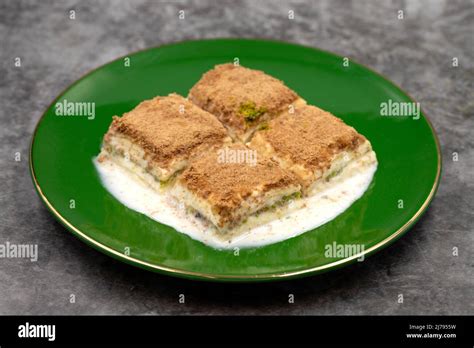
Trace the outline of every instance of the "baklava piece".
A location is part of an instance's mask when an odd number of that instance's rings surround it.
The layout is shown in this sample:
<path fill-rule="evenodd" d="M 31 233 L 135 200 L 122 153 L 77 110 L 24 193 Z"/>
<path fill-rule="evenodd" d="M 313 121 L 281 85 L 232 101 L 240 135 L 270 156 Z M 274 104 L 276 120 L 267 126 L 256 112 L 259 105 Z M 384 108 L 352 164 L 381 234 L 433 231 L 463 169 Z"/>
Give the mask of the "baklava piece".
<path fill-rule="evenodd" d="M 256 151 L 250 149 L 241 143 L 237 143 L 219 149 L 215 149 L 192 161 L 188 167 L 178 176 L 171 193 L 188 207 L 197 212 L 215 225 L 219 231 L 224 232 L 235 226 L 254 213 L 299 195 L 300 186 L 296 178 L 292 173 L 282 169 L 276 161 L 258 155 Z M 250 162 L 243 159 L 253 157 Z M 248 156 L 250 150 L 253 155 Z"/>
<path fill-rule="evenodd" d="M 126 113 L 121 117 L 114 116 L 108 131 L 104 137 L 99 162 L 104 155 L 126 168 L 131 170 L 154 187 L 168 180 L 177 172 L 185 168 L 191 158 L 214 147 L 219 147 L 231 140 L 222 124 L 211 114 L 201 109 L 181 96 L 173 94 L 163 97 L 159 96 L 141 103 L 131 111 Z"/>
<path fill-rule="evenodd" d="M 340 174 L 350 162 L 366 154 L 374 154 L 367 157 L 369 161 L 376 161 L 375 155 L 372 150 L 370 142 L 353 128 L 347 125 L 340 119 L 325 111 L 311 105 L 302 105 L 294 110 L 292 114 L 286 114 L 270 121 L 267 128 L 256 132 L 248 145 L 266 156 L 275 160 L 284 168 L 291 171 L 298 177 L 303 189 L 303 193 L 307 194 L 312 191 L 316 184 L 322 180 L 328 181 Z"/>
<path fill-rule="evenodd" d="M 246 142 L 252 135 L 255 130 L 266 127 L 267 122 L 296 105 L 306 103 L 299 96 L 281 81 L 258 70 L 250 69 L 232 64 L 215 65 L 215 68 L 205 73 L 197 84 L 190 90 L 188 98 L 198 106 L 215 115 L 226 127 L 233 138 Z"/>

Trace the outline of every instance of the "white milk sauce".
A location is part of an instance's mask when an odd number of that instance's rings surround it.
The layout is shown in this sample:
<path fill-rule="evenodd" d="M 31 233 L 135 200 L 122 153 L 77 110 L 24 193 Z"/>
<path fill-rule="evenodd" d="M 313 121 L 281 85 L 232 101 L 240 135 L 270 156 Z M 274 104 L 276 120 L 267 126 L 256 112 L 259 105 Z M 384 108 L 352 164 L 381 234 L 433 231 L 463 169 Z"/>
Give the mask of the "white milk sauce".
<path fill-rule="evenodd" d="M 100 163 L 94 158 L 94 162 L 103 184 L 108 191 L 125 206 L 161 223 L 171 226 L 177 231 L 214 248 L 225 249 L 257 247 L 275 243 L 297 236 L 324 224 L 333 219 L 345 211 L 351 204 L 362 196 L 369 186 L 377 168 L 377 163 L 373 152 L 359 160 L 353 161 L 334 179 L 320 187 L 315 195 L 291 201 L 276 212 L 264 212 L 255 217 L 249 218 L 247 222 L 242 225 L 238 233 L 228 234 L 219 233 L 211 224 L 187 210 L 183 203 L 179 202 L 166 190 L 158 192 L 127 170 L 108 159 Z"/>

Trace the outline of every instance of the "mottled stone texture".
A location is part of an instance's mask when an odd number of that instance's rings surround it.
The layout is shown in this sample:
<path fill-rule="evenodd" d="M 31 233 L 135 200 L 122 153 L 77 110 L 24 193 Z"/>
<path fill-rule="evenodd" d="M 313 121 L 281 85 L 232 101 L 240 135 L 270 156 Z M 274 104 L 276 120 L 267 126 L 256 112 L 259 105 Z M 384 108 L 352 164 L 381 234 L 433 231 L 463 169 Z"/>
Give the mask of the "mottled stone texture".
<path fill-rule="evenodd" d="M 294 1 L 175 1 L 2 1 L 0 6 L 0 243 L 39 243 L 39 262 L 0 258 L 0 314 L 21 314 L 474 314 L 473 210 L 474 108 L 473 80 L 474 72 L 474 1 Z M 408 234 L 389 248 L 354 266 L 323 275 L 295 281 L 254 285 L 216 284 L 185 281 L 143 271 L 111 259 L 83 244 L 59 225 L 42 204 L 34 191 L 28 171 L 28 148 L 34 126 L 47 106 L 64 88 L 90 70 L 129 52 L 174 41 L 217 37 L 273 38 L 318 47 L 355 59 L 392 79 L 422 104 L 439 135 L 444 159 L 443 178 L 436 198 L 426 214 Z M 176 16 L 181 9 L 186 10 L 186 19 L 180 22 Z M 14 57 L 22 57 L 22 68 L 14 68 Z M 179 305 L 177 296 L 182 293 L 186 295 L 186 305 Z M 68 18 L 69 9 L 76 9 L 76 21 Z M 22 161 L 14 162 L 14 152 L 22 152 Z M 295 11 L 295 20 L 289 21 L 287 17 L 289 9 Z M 289 293 L 295 294 L 295 304 L 287 304 Z M 459 67 L 452 68 L 452 57 L 459 57 Z M 452 152 L 459 152 L 459 162 L 452 162 Z M 69 294 L 76 294 L 76 304 L 69 304 Z M 403 20 L 396 19 L 399 9 L 405 10 Z M 398 294 L 404 294 L 404 304 L 397 304 Z M 459 248 L 459 257 L 452 256 L 453 247 Z"/>

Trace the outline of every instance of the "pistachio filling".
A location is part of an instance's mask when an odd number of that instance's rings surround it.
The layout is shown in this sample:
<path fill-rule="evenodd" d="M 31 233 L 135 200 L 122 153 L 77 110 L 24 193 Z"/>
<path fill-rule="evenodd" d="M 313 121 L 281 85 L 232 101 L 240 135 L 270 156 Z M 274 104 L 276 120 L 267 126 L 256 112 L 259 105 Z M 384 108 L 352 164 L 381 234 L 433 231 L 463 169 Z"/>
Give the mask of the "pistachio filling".
<path fill-rule="evenodd" d="M 249 102 L 242 103 L 239 108 L 239 112 L 244 118 L 244 119 L 247 123 L 251 123 L 255 121 L 261 116 L 267 112 L 267 110 L 265 107 L 261 107 L 257 108 L 256 104 L 251 101 L 247 101 Z"/>
<path fill-rule="evenodd" d="M 328 175 L 327 174 L 326 181 L 329 181 L 341 173 L 343 168 L 341 168 L 339 169 L 334 171 Z"/>

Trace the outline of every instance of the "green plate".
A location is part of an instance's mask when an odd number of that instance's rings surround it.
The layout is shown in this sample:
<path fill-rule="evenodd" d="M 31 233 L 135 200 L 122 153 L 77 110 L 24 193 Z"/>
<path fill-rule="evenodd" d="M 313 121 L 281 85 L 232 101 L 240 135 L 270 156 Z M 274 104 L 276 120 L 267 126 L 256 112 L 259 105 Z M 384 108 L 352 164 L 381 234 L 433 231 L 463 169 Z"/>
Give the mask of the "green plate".
<path fill-rule="evenodd" d="M 420 118 L 381 116 L 381 102 L 412 102 L 410 97 L 382 76 L 352 61 L 346 66 L 342 57 L 317 49 L 281 42 L 256 40 L 218 39 L 177 43 L 149 49 L 120 58 L 93 71 L 73 84 L 54 101 L 39 121 L 32 140 L 30 159 L 31 173 L 39 195 L 56 218 L 74 234 L 93 247 L 124 262 L 157 272 L 188 278 L 221 281 L 260 281 L 304 276 L 334 269 L 356 261 L 360 254 L 330 259 L 325 255 L 326 245 L 363 245 L 366 256 L 388 245 L 409 229 L 427 208 L 437 189 L 441 167 L 439 143 L 430 123 L 422 112 Z M 111 121 L 111 117 L 129 111 L 144 99 L 176 92 L 185 96 L 201 75 L 216 64 L 233 61 L 236 56 L 244 66 L 262 70 L 282 80 L 310 103 L 332 112 L 354 127 L 371 141 L 378 158 L 379 166 L 374 179 L 366 193 L 345 212 L 325 225 L 294 238 L 268 246 L 242 250 L 238 253 L 216 250 L 124 206 L 103 188 L 91 159 L 99 152 L 101 140 Z M 65 99 L 70 102 L 94 102 L 96 111 L 93 120 L 83 116 L 56 116 L 55 104 Z"/>

